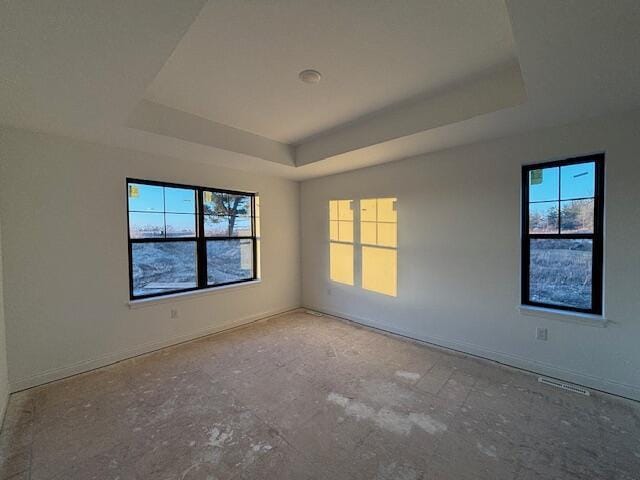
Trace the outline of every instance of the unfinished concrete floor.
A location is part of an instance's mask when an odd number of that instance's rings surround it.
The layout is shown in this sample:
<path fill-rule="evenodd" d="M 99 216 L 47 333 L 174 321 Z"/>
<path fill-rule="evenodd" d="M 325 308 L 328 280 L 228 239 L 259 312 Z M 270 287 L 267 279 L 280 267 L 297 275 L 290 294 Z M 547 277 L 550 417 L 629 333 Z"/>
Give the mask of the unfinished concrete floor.
<path fill-rule="evenodd" d="M 637 404 L 601 394 L 585 397 L 542 386 L 535 376 L 384 335 L 331 318 L 292 313 L 244 328 L 163 350 L 12 396 L 1 438 L 2 479 L 90 479 L 217 480 L 238 479 L 317 480 L 366 479 L 405 480 L 475 479 L 640 479 L 640 409 Z"/>

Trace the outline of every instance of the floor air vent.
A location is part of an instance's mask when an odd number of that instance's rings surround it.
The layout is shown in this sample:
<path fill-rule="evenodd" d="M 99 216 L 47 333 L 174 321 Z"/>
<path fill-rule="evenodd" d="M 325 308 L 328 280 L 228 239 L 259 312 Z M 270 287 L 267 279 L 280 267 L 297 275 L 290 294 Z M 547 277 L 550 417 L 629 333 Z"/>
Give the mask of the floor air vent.
<path fill-rule="evenodd" d="M 571 392 L 579 394 L 586 396 L 590 396 L 590 392 L 585 388 L 563 382 L 558 380 L 541 377 L 539 377 L 538 380 L 540 383 L 551 386 Z"/>
<path fill-rule="evenodd" d="M 320 317 L 325 316 L 322 313 L 311 310 L 307 310 L 305 311 L 308 315 L 309 314 Z"/>

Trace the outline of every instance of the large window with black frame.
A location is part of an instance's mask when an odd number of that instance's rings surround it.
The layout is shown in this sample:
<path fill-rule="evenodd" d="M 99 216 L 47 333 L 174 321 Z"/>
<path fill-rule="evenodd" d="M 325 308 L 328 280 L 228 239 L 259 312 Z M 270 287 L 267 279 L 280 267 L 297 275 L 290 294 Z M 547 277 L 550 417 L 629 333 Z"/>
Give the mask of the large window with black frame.
<path fill-rule="evenodd" d="M 127 179 L 127 186 L 130 299 L 140 299 L 249 281 L 256 279 L 257 246 L 255 228 L 255 213 L 256 197 L 254 193 L 241 192 L 134 179 Z"/>
<path fill-rule="evenodd" d="M 523 167 L 522 276 L 522 304 L 595 314 L 602 314 L 604 171 L 604 154 L 600 154 Z"/>

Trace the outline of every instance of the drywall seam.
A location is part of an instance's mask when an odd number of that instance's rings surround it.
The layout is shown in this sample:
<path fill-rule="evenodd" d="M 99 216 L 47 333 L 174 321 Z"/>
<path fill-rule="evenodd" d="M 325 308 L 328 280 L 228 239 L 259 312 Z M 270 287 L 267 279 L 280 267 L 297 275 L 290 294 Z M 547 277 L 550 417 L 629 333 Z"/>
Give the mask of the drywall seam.
<path fill-rule="evenodd" d="M 585 374 L 571 370 L 557 367 L 547 363 L 531 360 L 520 356 L 489 349 L 472 343 L 446 339 L 441 337 L 427 336 L 420 337 L 413 333 L 381 322 L 377 322 L 329 309 L 311 306 L 303 306 L 303 308 L 308 309 L 347 320 L 390 333 L 399 335 L 422 342 L 472 355 L 536 373 L 560 379 L 583 386 L 630 399 L 640 401 L 640 387 L 595 376 Z"/>
<path fill-rule="evenodd" d="M 298 311 L 300 307 L 296 306 L 255 314 L 228 322 L 221 325 L 160 341 L 143 344 L 130 349 L 105 355 L 100 357 L 53 369 L 28 377 L 16 380 L 9 385 L 9 391 L 13 393 L 23 390 L 106 366 L 124 360 L 152 352 L 157 350 L 225 331 L 259 321 Z"/>

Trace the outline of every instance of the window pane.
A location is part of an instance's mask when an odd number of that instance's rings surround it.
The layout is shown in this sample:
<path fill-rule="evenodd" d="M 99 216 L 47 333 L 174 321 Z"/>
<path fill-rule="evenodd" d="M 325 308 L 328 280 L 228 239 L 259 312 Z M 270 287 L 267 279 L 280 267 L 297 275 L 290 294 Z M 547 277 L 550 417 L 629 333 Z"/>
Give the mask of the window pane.
<path fill-rule="evenodd" d="M 530 287 L 529 300 L 535 302 L 586 309 L 591 309 L 592 273 L 592 240 L 584 239 L 561 240 L 549 239 L 532 239 L 530 243 Z"/>
<path fill-rule="evenodd" d="M 395 249 L 380 248 L 372 247 L 362 247 L 362 286 L 364 289 L 392 296 L 397 296 L 397 253 Z"/>
<path fill-rule="evenodd" d="M 377 230 L 378 233 L 377 238 L 377 245 L 382 246 L 393 247 L 397 247 L 397 224 L 393 223 L 377 223 Z"/>
<path fill-rule="evenodd" d="M 377 242 L 376 222 L 361 222 L 361 243 L 375 245 Z"/>
<path fill-rule="evenodd" d="M 250 217 L 252 215 L 251 206 L 251 196 L 235 195 L 229 194 L 227 198 L 228 215 L 233 216 L 246 216 Z"/>
<path fill-rule="evenodd" d="M 172 213 L 188 213 L 195 214 L 196 210 L 195 205 L 195 190 L 178 188 L 165 187 L 165 211 Z"/>
<path fill-rule="evenodd" d="M 344 242 L 353 242 L 353 222 L 345 221 L 338 221 L 338 240 Z"/>
<path fill-rule="evenodd" d="M 205 218 L 205 236 L 220 236 L 224 237 L 245 236 L 252 236 L 251 227 L 252 229 L 252 221 L 251 217 L 239 217 L 217 216 L 207 215 Z"/>
<path fill-rule="evenodd" d="M 349 285 L 354 285 L 354 248 L 352 244 L 330 243 L 330 279 L 333 281 Z"/>
<path fill-rule="evenodd" d="M 382 222 L 397 222 L 397 215 L 395 203 L 396 203 L 396 198 L 378 198 L 377 201 L 377 221 Z"/>
<path fill-rule="evenodd" d="M 191 214 L 176 214 L 169 213 L 165 214 L 166 230 L 166 237 L 194 237 L 196 232 L 195 225 L 195 215 Z"/>
<path fill-rule="evenodd" d="M 147 213 L 133 212 L 129 214 L 130 238 L 153 238 L 164 237 L 164 213 Z"/>
<path fill-rule="evenodd" d="M 565 166 L 561 167 L 561 199 L 564 200 L 589 197 L 595 196 L 595 162 L 585 163 Z"/>
<path fill-rule="evenodd" d="M 542 234 L 546 233 L 551 234 L 555 234 L 559 233 L 558 228 L 559 215 L 558 206 L 558 202 L 544 202 L 540 203 L 533 203 L 529 204 L 529 233 Z"/>
<path fill-rule="evenodd" d="M 559 167 L 551 167 L 549 168 L 542 168 L 529 171 L 529 201 L 532 202 L 558 200 L 559 192 Z"/>
<path fill-rule="evenodd" d="M 196 245 L 195 241 L 177 242 L 137 243 L 131 244 L 134 295 L 137 296 L 168 292 L 196 287 L 197 276 L 196 255 Z"/>
<path fill-rule="evenodd" d="M 213 285 L 226 283 L 249 279 L 253 278 L 253 255 L 252 240 L 246 239 L 241 240 L 221 240 L 207 241 L 207 268 L 208 284 Z"/>
<path fill-rule="evenodd" d="M 363 222 L 373 222 L 377 221 L 377 204 L 376 199 L 361 199 L 360 202 L 360 220 Z"/>
<path fill-rule="evenodd" d="M 251 217 L 241 216 L 234 217 L 230 217 L 229 221 L 230 229 L 232 236 L 251 236 L 251 227 L 252 229 L 251 221 Z"/>
<path fill-rule="evenodd" d="M 243 195 L 235 195 L 218 192 L 206 191 L 203 194 L 203 201 L 205 214 L 210 214 L 222 216 L 252 216 L 251 196 Z"/>
<path fill-rule="evenodd" d="M 128 188 L 128 203 L 129 211 L 148 212 L 164 212 L 164 195 L 163 193 L 164 187 L 144 184 L 129 183 Z"/>
<path fill-rule="evenodd" d="M 229 236 L 229 218 L 225 216 L 206 215 L 204 221 L 204 228 L 206 236 Z"/>
<path fill-rule="evenodd" d="M 593 233 L 594 225 L 594 199 L 583 199 L 581 200 L 571 200 L 561 202 L 561 233 Z"/>
<path fill-rule="evenodd" d="M 227 199 L 226 194 L 221 193 L 217 192 L 205 191 L 203 193 L 203 206 L 205 214 L 222 216 L 227 214 L 227 207 L 226 209 Z"/>

